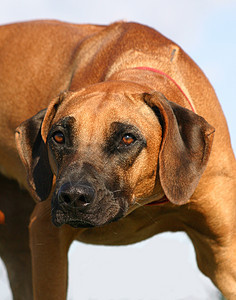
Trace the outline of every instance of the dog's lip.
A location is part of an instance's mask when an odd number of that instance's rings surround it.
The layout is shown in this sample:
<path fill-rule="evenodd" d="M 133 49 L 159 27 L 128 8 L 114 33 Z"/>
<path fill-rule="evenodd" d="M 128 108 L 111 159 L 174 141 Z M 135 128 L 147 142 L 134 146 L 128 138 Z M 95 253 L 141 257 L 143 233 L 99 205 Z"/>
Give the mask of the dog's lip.
<path fill-rule="evenodd" d="M 51 212 L 52 217 L 52 221 L 53 223 L 56 227 L 60 227 L 61 225 L 66 224 L 66 214 L 61 210 L 52 209 L 52 214 Z"/>
<path fill-rule="evenodd" d="M 88 221 L 85 221 L 71 217 L 69 215 L 65 213 L 61 210 L 56 210 L 55 214 L 52 213 L 52 220 L 53 224 L 57 227 L 59 227 L 65 224 L 69 225 L 75 228 L 82 228 L 88 227 L 92 227 L 96 226 L 94 225 Z"/>
<path fill-rule="evenodd" d="M 91 212 L 87 213 L 81 212 L 77 209 L 73 210 L 67 210 L 67 207 L 58 205 L 57 206 L 53 206 L 51 211 L 52 221 L 55 226 L 58 227 L 63 226 L 61 225 L 66 224 L 76 228 L 98 227 L 101 226 L 114 222 L 120 219 L 125 216 L 126 211 L 127 210 L 121 207 L 120 207 L 116 214 L 111 217 L 112 218 L 107 218 L 105 222 L 99 222 L 99 218 L 96 222 L 90 221 L 90 216 L 94 215 L 94 211 L 93 213 Z"/>
<path fill-rule="evenodd" d="M 116 221 L 123 217 L 121 216 L 117 216 L 117 215 L 112 219 L 111 219 L 104 223 L 98 224 L 93 223 L 88 220 L 79 219 L 71 217 L 63 213 L 63 211 L 60 211 L 60 210 L 56 212 L 54 216 L 52 216 L 52 220 L 53 224 L 57 227 L 59 227 L 65 224 L 68 225 L 69 225 L 75 228 L 87 228 L 104 226 L 105 225 Z"/>

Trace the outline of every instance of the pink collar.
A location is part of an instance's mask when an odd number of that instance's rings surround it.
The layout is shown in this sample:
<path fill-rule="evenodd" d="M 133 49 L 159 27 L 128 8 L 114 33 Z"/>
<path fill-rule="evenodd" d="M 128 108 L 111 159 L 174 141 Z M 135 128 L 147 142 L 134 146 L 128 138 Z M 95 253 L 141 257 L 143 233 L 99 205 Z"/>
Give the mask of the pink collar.
<path fill-rule="evenodd" d="M 164 195 L 160 200 L 157 200 L 149 203 L 144 206 L 155 206 L 169 202 L 168 198 Z"/>
<path fill-rule="evenodd" d="M 160 70 L 149 67 L 135 67 L 135 69 L 146 70 L 154 72 L 164 76 L 173 82 L 183 95 L 189 104 L 193 112 L 195 112 L 195 109 L 194 109 L 192 104 L 188 97 L 187 96 L 177 82 L 171 77 L 167 74 Z"/>

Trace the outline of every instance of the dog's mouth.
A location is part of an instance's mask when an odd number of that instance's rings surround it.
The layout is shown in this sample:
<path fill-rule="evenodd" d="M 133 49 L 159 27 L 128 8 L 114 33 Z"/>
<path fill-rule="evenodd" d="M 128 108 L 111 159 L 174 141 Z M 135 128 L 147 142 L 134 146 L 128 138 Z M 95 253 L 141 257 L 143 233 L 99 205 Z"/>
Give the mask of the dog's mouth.
<path fill-rule="evenodd" d="M 86 216 L 74 216 L 70 214 L 67 213 L 69 212 L 63 212 L 63 211 L 59 209 L 55 211 L 52 208 L 52 221 L 55 226 L 58 227 L 62 226 L 64 224 L 70 225 L 71 227 L 78 228 L 82 228 L 97 227 L 105 225 L 116 221 L 125 216 L 124 210 L 120 210 L 118 214 L 112 218 L 109 218 L 105 220 L 100 220 L 98 219 L 94 220 L 94 218 L 90 219 L 90 217 Z"/>
<path fill-rule="evenodd" d="M 53 224 L 57 227 L 59 227 L 64 224 L 70 225 L 71 227 L 78 228 L 85 228 L 94 227 L 95 225 L 90 222 L 87 219 L 87 221 L 77 218 L 75 217 L 77 216 L 72 216 L 66 212 L 63 212 L 65 211 L 59 209 L 55 210 L 52 207 L 52 220 Z"/>
<path fill-rule="evenodd" d="M 125 216 L 128 210 L 128 202 L 122 197 L 118 198 L 114 197 L 113 193 L 110 192 L 101 198 L 96 198 L 93 202 L 93 204 L 88 204 L 81 207 L 76 207 L 73 203 L 73 205 L 66 203 L 65 202 L 61 203 L 59 193 L 57 193 L 53 196 L 51 213 L 52 217 L 52 221 L 55 226 L 59 227 L 64 224 L 70 225 L 71 227 L 78 228 L 85 228 L 102 226 L 109 223 L 114 222 Z"/>

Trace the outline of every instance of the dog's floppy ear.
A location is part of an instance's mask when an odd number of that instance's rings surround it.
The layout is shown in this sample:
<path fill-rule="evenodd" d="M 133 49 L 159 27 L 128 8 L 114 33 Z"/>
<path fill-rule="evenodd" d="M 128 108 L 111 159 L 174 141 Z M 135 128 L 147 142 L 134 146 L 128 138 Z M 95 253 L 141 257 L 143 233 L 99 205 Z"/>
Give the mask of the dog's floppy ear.
<path fill-rule="evenodd" d="M 65 97 L 66 93 L 62 93 L 57 98 L 53 100 L 48 108 L 41 111 L 31 118 L 27 120 L 22 123 L 17 127 L 15 136 L 17 149 L 21 159 L 26 169 L 28 182 L 32 195 L 36 201 L 41 201 L 46 200 L 50 193 L 52 187 L 53 175 L 50 167 L 47 148 L 46 144 L 47 130 L 50 128 L 51 122 L 59 106 Z"/>
<path fill-rule="evenodd" d="M 151 94 L 143 94 L 143 99 L 146 104 L 150 106 L 159 118 L 162 128 L 162 141 L 159 156 L 159 175 L 161 184 L 165 194 L 171 202 L 178 205 L 185 204 L 190 198 L 194 192 L 207 163 L 209 157 L 214 135 L 214 128 L 206 122 L 206 120 L 193 112 L 173 102 L 167 100 L 162 93 L 155 92 Z"/>
<path fill-rule="evenodd" d="M 41 134 L 41 126 L 46 112 L 46 108 L 31 118 L 21 123 L 21 125 L 17 127 L 15 136 L 18 152 L 27 172 L 27 177 L 30 190 L 35 200 L 40 201 L 44 201 L 49 195 L 51 190 L 53 175 L 49 163 L 46 145 L 42 139 Z"/>

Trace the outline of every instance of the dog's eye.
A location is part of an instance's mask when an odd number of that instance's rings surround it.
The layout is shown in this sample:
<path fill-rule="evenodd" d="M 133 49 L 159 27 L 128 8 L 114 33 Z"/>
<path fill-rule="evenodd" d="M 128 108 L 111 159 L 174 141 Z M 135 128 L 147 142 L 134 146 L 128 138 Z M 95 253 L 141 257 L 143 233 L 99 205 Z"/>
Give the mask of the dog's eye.
<path fill-rule="evenodd" d="M 122 137 L 121 142 L 120 144 L 126 146 L 128 146 L 132 144 L 136 141 L 136 138 L 131 134 L 126 134 Z"/>
<path fill-rule="evenodd" d="M 63 144 L 65 143 L 65 139 L 64 134 L 60 131 L 58 131 L 54 133 L 53 136 L 54 141 L 59 144 Z"/>

